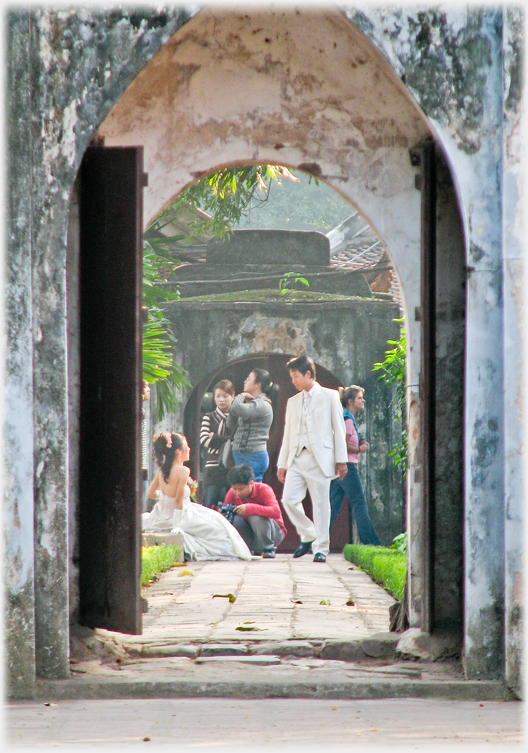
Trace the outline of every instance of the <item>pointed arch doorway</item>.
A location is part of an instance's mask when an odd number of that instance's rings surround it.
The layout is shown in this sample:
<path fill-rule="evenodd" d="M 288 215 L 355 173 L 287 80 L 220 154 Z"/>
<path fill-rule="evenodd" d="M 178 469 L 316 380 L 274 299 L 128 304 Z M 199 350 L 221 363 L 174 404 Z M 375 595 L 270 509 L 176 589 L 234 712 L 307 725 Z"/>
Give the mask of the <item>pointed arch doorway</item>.
<path fill-rule="evenodd" d="M 463 524 L 462 497 L 463 433 L 454 442 L 443 442 L 448 427 L 438 418 L 434 377 L 425 386 L 422 365 L 444 356 L 457 362 L 449 365 L 446 408 L 461 427 L 464 402 L 462 386 L 465 302 L 463 298 L 464 272 L 464 240 L 453 180 L 446 166 L 443 190 L 448 209 L 441 218 L 433 203 L 423 204 L 428 177 L 420 174 L 420 145 L 432 135 L 429 124 L 387 62 L 357 28 L 336 11 L 323 12 L 320 17 L 297 15 L 287 36 L 281 32 L 285 20 L 275 14 L 240 17 L 223 13 L 215 29 L 231 39 L 233 27 L 247 46 L 247 54 L 238 60 L 239 47 L 195 45 L 195 41 L 210 34 L 210 18 L 199 13 L 160 50 L 138 75 L 99 130 L 107 145 L 144 144 L 151 186 L 145 196 L 144 226 L 169 199 L 205 171 L 229 162 L 267 161 L 310 170 L 326 180 L 358 207 L 364 216 L 377 218 L 373 224 L 391 254 L 404 288 L 409 350 L 408 365 L 411 466 L 409 471 L 410 595 L 411 623 L 427 629 L 432 625 L 454 623 L 462 619 Z M 291 67 L 262 67 L 252 27 L 256 21 L 271 24 L 290 57 Z M 300 85 L 296 70 L 306 71 L 304 33 L 315 25 L 320 37 L 328 38 L 335 64 L 333 69 L 323 55 L 312 56 L 313 77 L 310 86 Z M 444 455 L 442 473 L 446 481 L 442 504 L 452 518 L 445 531 L 438 526 L 438 518 L 446 519 L 438 500 L 438 471 L 430 474 L 425 467 L 440 444 Z M 219 79 L 232 81 L 241 95 L 230 104 L 210 112 L 207 91 L 224 92 Z M 365 112 L 365 118 L 353 122 L 342 114 L 346 101 L 354 113 Z M 384 112 L 374 109 L 371 93 L 374 81 L 386 94 L 375 101 Z M 444 318 L 442 337 L 434 337 L 440 307 Z M 420 258 L 421 250 L 432 263 L 425 279 Z M 184 80 L 170 74 L 186 65 L 190 76 Z M 440 237 L 443 252 L 434 264 L 434 245 Z M 342 81 L 334 73 L 342 65 L 348 65 L 348 75 Z M 422 429 L 428 421 L 432 432 L 425 446 Z M 427 602 L 446 603 L 441 616 Z M 429 229 L 420 239 L 423 218 L 429 217 Z M 295 100 L 282 98 L 291 84 Z M 318 100 L 312 91 L 315 86 L 323 87 Z M 267 86 L 265 98 L 255 80 Z M 440 302 L 430 293 L 440 288 Z M 164 107 L 163 96 L 168 96 L 172 106 Z M 279 87 L 276 75 L 288 77 Z M 317 113 L 312 110 L 315 101 L 322 103 Z M 446 164 L 437 147 L 435 157 Z M 455 541 L 456 556 L 448 551 Z M 428 504 L 423 484 L 430 490 Z"/>

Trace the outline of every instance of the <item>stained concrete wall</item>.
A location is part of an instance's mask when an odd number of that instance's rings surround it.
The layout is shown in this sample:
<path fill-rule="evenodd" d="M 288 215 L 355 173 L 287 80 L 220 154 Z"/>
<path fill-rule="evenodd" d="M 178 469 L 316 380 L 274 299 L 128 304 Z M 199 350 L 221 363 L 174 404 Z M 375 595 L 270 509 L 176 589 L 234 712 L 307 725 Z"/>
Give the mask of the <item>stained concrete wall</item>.
<path fill-rule="evenodd" d="M 457 11 L 441 8 L 418 12 L 402 8 L 364 12 L 352 9 L 346 13 L 383 52 L 423 108 L 453 170 L 465 230 L 467 277 L 467 318 L 465 370 L 465 487 L 464 667 L 468 678 L 501 676 L 506 663 L 510 686 L 520 689 L 521 679 L 518 671 L 521 640 L 518 585 L 521 577 L 521 557 L 523 549 L 515 523 L 504 525 L 505 499 L 516 500 L 510 508 L 513 520 L 519 522 L 522 480 L 522 406 L 519 399 L 506 426 L 510 396 L 505 403 L 496 399 L 507 385 L 507 395 L 519 395 L 519 355 L 522 351 L 520 328 L 521 316 L 512 271 L 521 272 L 519 226 L 522 189 L 519 131 L 522 87 L 522 13 L 512 9 L 467 7 Z M 509 601 L 509 636 L 504 634 L 505 583 Z M 510 358 L 503 362 L 505 329 L 508 334 Z M 504 439 L 507 427 L 507 453 Z"/>
<path fill-rule="evenodd" d="M 526 494 L 524 471 L 523 439 L 526 429 L 525 411 L 522 385 L 526 383 L 525 361 L 519 347 L 522 342 L 523 325 L 526 321 L 523 303 L 524 277 L 523 250 L 524 225 L 522 209 L 525 204 L 525 171 L 518 155 L 523 153 L 523 130 L 526 126 L 526 117 L 521 99 L 523 88 L 523 37 L 525 22 L 520 9 L 508 8 L 505 13 L 503 30 L 504 50 L 503 94 L 504 108 L 502 159 L 503 163 L 502 234 L 503 264 L 504 271 L 502 293 L 504 304 L 503 352 L 504 362 L 504 447 L 505 467 L 504 471 L 505 581 L 505 674 L 508 684 L 521 696 L 523 692 L 524 662 L 523 658 L 524 638 L 523 595 L 525 594 L 523 513 Z"/>
<path fill-rule="evenodd" d="M 290 16 L 271 20 L 278 38 L 253 35 L 256 14 L 232 10 L 230 19 L 213 8 L 183 27 L 195 10 L 170 9 L 165 11 L 34 10 L 9 12 L 8 140 L 9 180 L 8 320 L 6 430 L 6 520 L 9 551 L 8 599 L 16 606 L 7 623 L 10 677 L 20 692 L 29 692 L 35 675 L 34 651 L 40 674 L 62 677 L 68 658 L 66 577 L 68 466 L 65 261 L 69 203 L 74 178 L 88 142 L 108 112 L 152 56 L 180 28 L 184 33 L 171 46 L 178 69 L 178 102 L 187 89 L 198 97 L 185 100 L 193 122 L 186 134 L 186 179 L 177 174 L 171 196 L 198 173 L 232 161 L 280 161 L 295 167 L 310 165 L 356 204 L 372 222 L 390 250 L 405 291 L 411 345 L 410 374 L 411 437 L 417 441 L 418 327 L 411 316 L 418 301 L 418 250 L 419 202 L 406 148 L 432 130 L 444 150 L 453 174 L 464 226 L 468 280 L 465 373 L 465 670 L 469 677 L 500 676 L 505 651 L 508 683 L 518 687 L 521 650 L 519 612 L 522 543 L 519 538 L 522 404 L 518 396 L 512 413 L 495 401 L 498 394 L 519 395 L 520 312 L 516 276 L 521 269 L 519 222 L 522 193 L 518 128 L 520 113 L 519 56 L 522 19 L 517 11 L 499 8 L 375 8 L 295 15 L 295 31 L 288 39 Z M 225 108 L 212 113 L 205 109 L 210 78 L 193 74 L 194 60 L 213 76 L 222 59 L 232 71 L 226 82 L 236 91 L 244 70 L 253 82 L 235 98 L 223 97 L 238 114 L 231 129 Z M 377 101 L 376 119 L 356 115 L 357 97 L 371 110 L 377 86 L 387 93 Z M 412 505 L 419 507 L 419 485 L 411 476 Z M 504 635 L 505 592 L 509 641 Z M 271 104 L 259 118 L 260 101 Z M 260 94 L 253 107 L 247 92 Z M 357 68 L 366 70 L 366 77 L 356 78 Z M 38 641 L 30 644 L 37 623 Z M 14 643 L 23 634 L 29 642 Z M 271 52 L 278 41 L 281 54 Z M 341 62 L 331 56 L 341 50 Z"/>
<path fill-rule="evenodd" d="M 70 194 L 82 155 L 101 119 L 148 59 L 190 15 L 178 8 L 159 15 L 156 11 L 104 13 L 86 10 L 49 10 L 34 9 L 8 12 L 9 68 L 7 107 L 7 163 L 10 184 L 8 216 L 7 293 L 6 316 L 7 320 L 5 438 L 6 611 L 7 678 L 12 696 L 30 697 L 36 674 L 54 679 L 69 676 L 68 534 L 68 388 L 66 318 L 66 255 Z"/>

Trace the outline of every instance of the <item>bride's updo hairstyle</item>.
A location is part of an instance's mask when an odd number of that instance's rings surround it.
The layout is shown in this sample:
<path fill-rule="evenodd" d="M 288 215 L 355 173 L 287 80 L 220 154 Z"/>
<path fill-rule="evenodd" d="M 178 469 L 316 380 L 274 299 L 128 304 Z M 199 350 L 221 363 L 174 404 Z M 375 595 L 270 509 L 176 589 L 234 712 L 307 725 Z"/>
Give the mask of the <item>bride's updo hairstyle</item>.
<path fill-rule="evenodd" d="M 165 482 L 168 483 L 168 479 L 175 455 L 176 450 L 183 450 L 183 436 L 176 433 L 164 433 L 154 436 L 153 440 L 155 457 L 157 464 L 161 470 Z"/>

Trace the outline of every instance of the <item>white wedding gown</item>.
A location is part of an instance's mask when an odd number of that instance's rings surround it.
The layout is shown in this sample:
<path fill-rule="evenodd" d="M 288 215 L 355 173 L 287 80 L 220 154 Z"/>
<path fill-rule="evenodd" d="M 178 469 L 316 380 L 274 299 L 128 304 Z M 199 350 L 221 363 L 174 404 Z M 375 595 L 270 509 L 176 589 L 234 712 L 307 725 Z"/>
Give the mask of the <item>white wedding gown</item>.
<path fill-rule="evenodd" d="M 211 560 L 251 560 L 251 552 L 234 526 L 220 513 L 191 501 L 189 487 L 186 485 L 182 510 L 175 509 L 175 499 L 164 494 L 160 488 L 158 501 L 150 513 L 142 513 L 142 531 L 147 532 L 183 532 L 184 550 L 194 561 Z"/>

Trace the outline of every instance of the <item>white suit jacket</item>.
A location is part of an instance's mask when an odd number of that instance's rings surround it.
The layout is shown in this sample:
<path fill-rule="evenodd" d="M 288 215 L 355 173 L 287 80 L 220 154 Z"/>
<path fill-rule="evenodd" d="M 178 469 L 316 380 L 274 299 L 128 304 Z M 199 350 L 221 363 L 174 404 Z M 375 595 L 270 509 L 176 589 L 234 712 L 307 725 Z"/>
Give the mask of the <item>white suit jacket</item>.
<path fill-rule="evenodd" d="M 346 435 L 343 411 L 337 390 L 325 388 L 316 383 L 317 388 L 312 395 L 307 415 L 307 429 L 312 451 L 317 462 L 323 474 L 327 477 L 335 477 L 335 463 L 347 463 Z M 301 425 L 301 415 L 304 395 L 300 392 L 288 400 L 287 406 L 283 439 L 277 463 L 278 468 L 289 468 L 297 452 Z"/>

